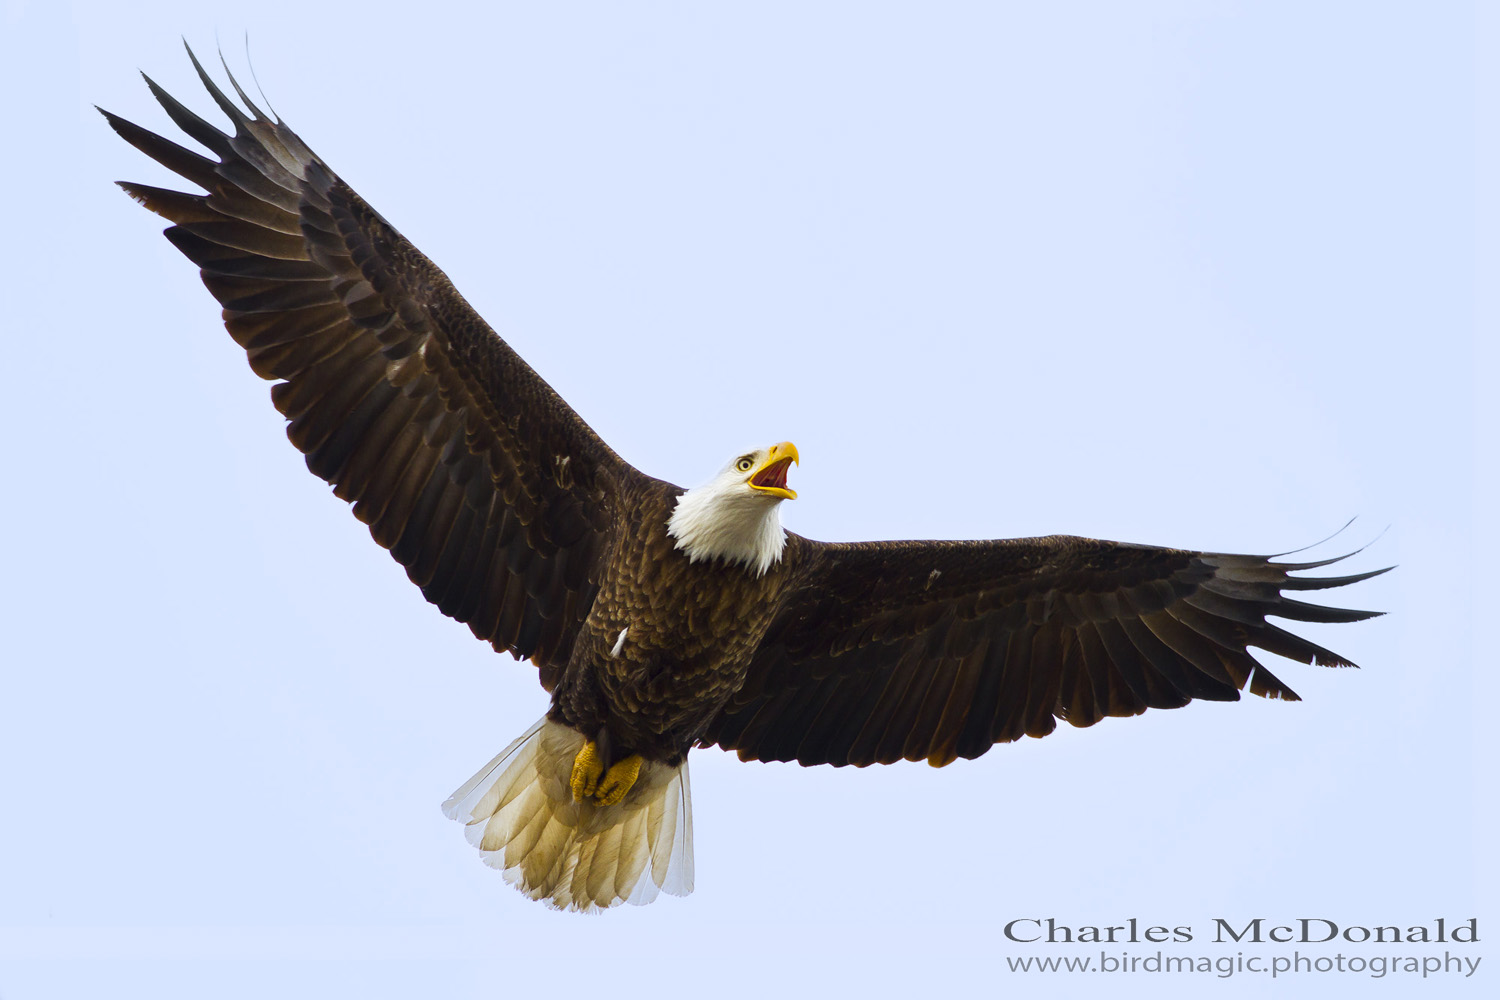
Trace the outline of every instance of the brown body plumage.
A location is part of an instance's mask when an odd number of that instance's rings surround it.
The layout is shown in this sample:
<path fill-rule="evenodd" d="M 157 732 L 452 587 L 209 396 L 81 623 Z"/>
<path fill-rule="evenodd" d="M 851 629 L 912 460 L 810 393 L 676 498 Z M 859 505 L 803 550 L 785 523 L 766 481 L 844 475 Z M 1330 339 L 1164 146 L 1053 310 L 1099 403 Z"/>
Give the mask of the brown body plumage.
<path fill-rule="evenodd" d="M 1289 575 L 1335 561 L 1294 563 L 1067 537 L 992 541 L 825 544 L 782 532 L 773 510 L 790 492 L 777 448 L 743 457 L 716 480 L 723 495 L 684 490 L 644 475 L 620 459 L 474 312 L 440 272 L 279 122 L 263 115 L 235 85 L 248 114 L 198 71 L 235 131 L 226 136 L 147 80 L 171 119 L 218 158 L 209 159 L 105 112 L 124 139 L 207 192 L 203 196 L 126 183 L 127 192 L 174 223 L 166 236 L 196 264 L 257 375 L 278 381 L 271 394 L 309 468 L 331 484 L 434 604 L 497 648 L 534 662 L 553 701 L 549 713 L 445 804 L 489 861 L 532 897 L 583 910 L 691 890 L 691 831 L 685 758 L 692 745 L 719 745 L 749 759 L 842 765 L 976 757 L 997 743 L 1050 733 L 1059 718 L 1077 726 L 1202 699 L 1235 700 L 1241 691 L 1295 700 L 1296 694 L 1247 652 L 1251 646 L 1307 663 L 1349 665 L 1339 656 L 1266 621 L 1351 622 L 1370 615 L 1290 600 L 1282 592 L 1341 586 L 1376 574 L 1311 579 Z"/>
<path fill-rule="evenodd" d="M 677 765 L 706 731 L 712 719 L 741 686 L 753 656 L 771 620 L 786 577 L 784 561 L 759 578 L 740 567 L 706 561 L 690 562 L 663 530 L 682 490 L 652 481 L 631 502 L 604 562 L 603 581 L 553 693 L 550 717 L 608 745 L 607 760 L 637 752 L 651 760 Z M 621 631 L 629 630 L 617 653 L 613 652 Z"/>

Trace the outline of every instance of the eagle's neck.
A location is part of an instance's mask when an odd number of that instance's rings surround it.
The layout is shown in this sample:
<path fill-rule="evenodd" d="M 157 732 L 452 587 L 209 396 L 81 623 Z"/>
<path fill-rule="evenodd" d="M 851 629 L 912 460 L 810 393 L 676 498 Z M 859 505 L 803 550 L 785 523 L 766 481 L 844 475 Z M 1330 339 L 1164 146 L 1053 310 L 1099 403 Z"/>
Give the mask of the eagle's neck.
<path fill-rule="evenodd" d="M 779 500 L 755 494 L 747 494 L 743 488 L 724 490 L 711 483 L 682 493 L 667 523 L 667 533 L 691 562 L 719 559 L 730 565 L 742 565 L 755 576 L 762 576 L 781 559 L 787 536 L 779 521 Z"/>

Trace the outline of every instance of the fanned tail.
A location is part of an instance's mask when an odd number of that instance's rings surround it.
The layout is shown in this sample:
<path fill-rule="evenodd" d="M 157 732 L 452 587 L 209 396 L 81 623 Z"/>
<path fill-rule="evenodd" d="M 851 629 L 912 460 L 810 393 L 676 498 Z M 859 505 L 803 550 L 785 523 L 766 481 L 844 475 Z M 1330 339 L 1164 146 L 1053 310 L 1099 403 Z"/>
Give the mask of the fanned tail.
<path fill-rule="evenodd" d="M 605 807 L 573 800 L 569 784 L 574 758 L 585 742 L 581 733 L 543 718 L 452 794 L 442 807 L 447 817 L 466 823 L 466 838 L 481 851 L 485 863 L 502 871 L 505 879 L 530 897 L 560 909 L 593 912 L 626 902 L 636 905 L 648 904 L 661 892 L 687 896 L 694 888 L 690 791 L 686 761 L 677 768 L 647 761 L 630 791 L 620 803 Z"/>

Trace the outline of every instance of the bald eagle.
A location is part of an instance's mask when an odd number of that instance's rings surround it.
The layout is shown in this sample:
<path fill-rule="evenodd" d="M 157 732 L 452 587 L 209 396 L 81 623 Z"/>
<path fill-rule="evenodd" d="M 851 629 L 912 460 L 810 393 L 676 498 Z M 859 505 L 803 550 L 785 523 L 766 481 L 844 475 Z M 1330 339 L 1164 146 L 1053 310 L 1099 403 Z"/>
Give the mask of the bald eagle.
<path fill-rule="evenodd" d="M 687 490 L 643 474 L 620 458 L 470 307 L 441 271 L 350 188 L 280 120 L 259 110 L 230 75 L 239 103 L 226 96 L 188 51 L 203 84 L 234 127 L 227 135 L 146 79 L 169 118 L 216 160 L 103 111 L 118 135 L 207 194 L 121 182 L 132 198 L 173 222 L 165 236 L 196 265 L 255 373 L 268 380 L 291 441 L 438 608 L 498 650 L 532 661 L 551 700 L 545 715 L 443 804 L 491 865 L 527 895 L 565 909 L 592 910 L 693 889 L 688 752 L 714 744 L 749 760 L 845 765 L 976 758 L 997 743 L 1048 735 L 1060 719 L 1079 727 L 1199 699 L 1236 700 L 1242 688 L 1272 699 L 1298 696 L 1247 651 L 1250 646 L 1306 663 L 1346 666 L 1346 659 L 1266 621 L 1353 622 L 1374 614 L 1310 604 L 1283 595 L 1359 582 L 1385 570 L 1330 577 L 1292 576 L 1339 560 L 1276 562 L 1275 557 L 1198 552 L 1064 536 L 1012 540 L 821 543 L 783 530 L 778 516 L 799 451 L 788 441 L 736 454 L 707 484 Z"/>

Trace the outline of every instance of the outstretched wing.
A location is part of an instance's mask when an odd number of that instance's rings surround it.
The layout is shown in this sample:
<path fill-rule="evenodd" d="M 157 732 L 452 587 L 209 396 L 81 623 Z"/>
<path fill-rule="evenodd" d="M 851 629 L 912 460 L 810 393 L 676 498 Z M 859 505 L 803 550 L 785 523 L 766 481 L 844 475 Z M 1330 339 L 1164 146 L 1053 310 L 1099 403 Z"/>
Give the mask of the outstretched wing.
<path fill-rule="evenodd" d="M 1268 616 L 1311 622 L 1354 622 L 1378 613 L 1330 608 L 1289 599 L 1280 592 L 1343 586 L 1386 571 L 1327 578 L 1292 577 L 1289 573 L 1337 562 L 1278 563 L 1272 557 L 1202 553 L 1063 536 L 996 541 L 824 544 L 792 536 L 788 555 L 799 562 L 799 574 L 753 661 L 742 690 L 714 721 L 701 742 L 739 751 L 741 759 L 863 765 L 925 759 L 936 765 L 980 755 L 996 743 L 1050 734 L 1059 718 L 1081 727 L 1111 717 L 1182 706 L 1195 699 L 1236 700 L 1247 683 L 1253 694 L 1296 700 L 1296 694 L 1249 654 L 1249 645 L 1311 664 L 1351 666 L 1344 658 L 1267 622 Z"/>
<path fill-rule="evenodd" d="M 235 127 L 227 136 L 147 79 L 147 84 L 176 125 L 218 157 L 217 162 L 104 111 L 109 123 L 125 140 L 208 193 L 187 194 L 129 182 L 120 186 L 147 207 L 175 223 L 165 236 L 201 268 L 202 280 L 222 305 L 227 328 L 261 377 L 278 381 L 271 394 L 310 470 L 330 483 L 433 603 L 499 649 L 534 659 L 550 689 L 594 598 L 601 556 L 617 504 L 645 477 L 616 456 L 560 397 L 485 324 L 440 271 L 322 162 L 287 126 L 261 112 L 230 77 L 247 113 L 217 87 L 189 51 L 202 82 Z"/>

